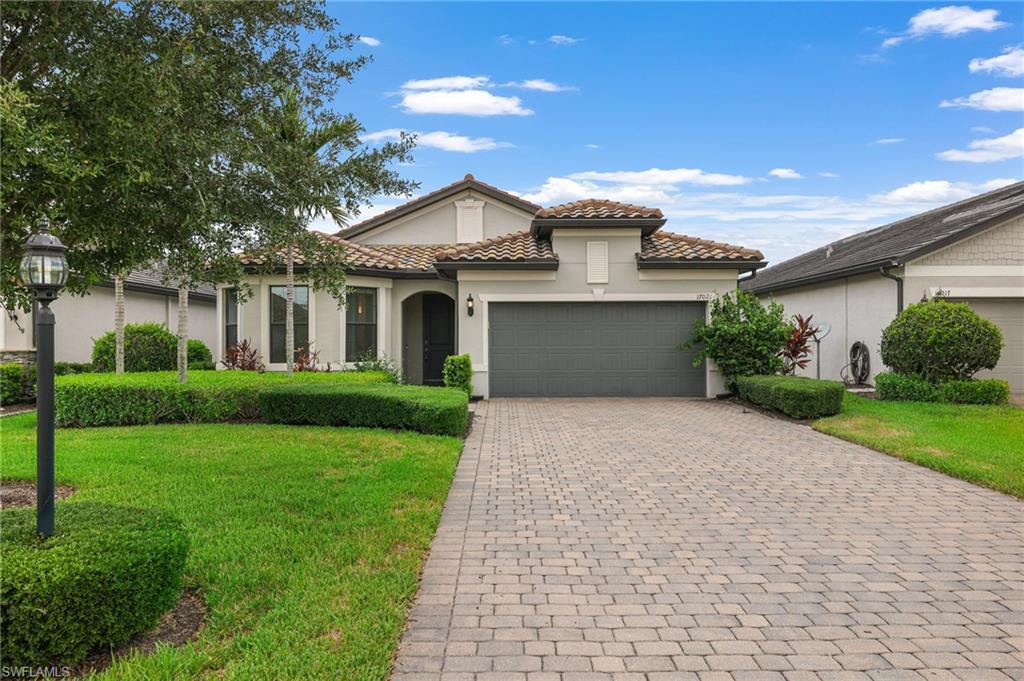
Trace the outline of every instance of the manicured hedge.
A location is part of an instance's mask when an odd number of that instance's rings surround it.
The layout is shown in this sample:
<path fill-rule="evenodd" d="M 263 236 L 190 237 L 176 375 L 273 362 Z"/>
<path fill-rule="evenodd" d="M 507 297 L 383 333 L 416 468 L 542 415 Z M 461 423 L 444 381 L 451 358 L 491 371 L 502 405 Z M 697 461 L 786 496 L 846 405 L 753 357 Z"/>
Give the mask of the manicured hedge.
<path fill-rule="evenodd" d="M 995 405 L 1008 403 L 1010 393 L 1010 387 L 1006 381 L 997 379 L 975 379 L 966 381 L 957 380 L 945 382 L 939 386 L 939 399 L 944 402 L 964 404 Z"/>
<path fill-rule="evenodd" d="M 56 533 L 44 542 L 36 536 L 34 509 L 13 509 L 0 512 L 4 531 L 0 538 L 5 572 L 0 588 L 3 640 L 0 654 L 3 667 L 22 666 L 72 665 L 84 659 L 95 647 L 119 645 L 152 626 L 178 599 L 189 543 L 187 534 L 178 521 L 166 514 L 93 502 L 59 503 L 56 512 Z"/>
<path fill-rule="evenodd" d="M 458 388 L 470 395 L 472 394 L 472 380 L 473 372 L 471 359 L 468 354 L 455 355 L 449 356 L 445 359 L 443 370 L 443 375 L 445 386 L 449 387 Z"/>
<path fill-rule="evenodd" d="M 260 417 L 259 394 L 269 387 L 286 381 L 301 384 L 320 383 L 343 384 L 379 383 L 391 380 L 386 374 L 368 372 L 298 373 L 289 378 L 285 374 L 232 371 L 192 371 L 186 384 L 177 383 L 175 372 L 148 372 L 118 375 L 109 373 L 62 377 L 57 379 L 55 401 L 57 425 L 64 427 L 86 427 L 149 424 L 171 422 L 202 422 L 206 423 L 256 419 Z"/>
<path fill-rule="evenodd" d="M 20 363 L 8 363 L 0 365 L 0 404 L 7 405 L 30 401 L 35 398 L 31 391 L 32 381 L 28 380 L 26 374 L 28 367 Z"/>
<path fill-rule="evenodd" d="M 967 404 L 1005 404 L 1009 398 L 1010 390 L 1007 381 L 995 379 L 973 380 L 951 380 L 935 385 L 918 377 L 888 372 L 877 374 L 875 381 L 876 392 L 881 399 L 897 401 L 940 402 Z"/>
<path fill-rule="evenodd" d="M 806 419 L 838 414 L 841 410 L 845 389 L 842 383 L 794 376 L 749 376 L 736 379 L 739 395 L 753 403 L 779 411 L 794 418 Z"/>
<path fill-rule="evenodd" d="M 875 387 L 878 397 L 884 400 L 899 401 L 908 401 L 931 402 L 938 401 L 938 391 L 935 385 L 919 377 L 889 372 L 876 374 L 875 381 Z"/>
<path fill-rule="evenodd" d="M 468 417 L 468 396 L 462 389 L 398 385 L 311 384 L 292 384 L 275 386 L 263 392 L 260 397 L 260 409 L 263 420 L 273 423 L 312 425 L 393 428 L 430 434 L 461 435 L 466 428 Z"/>

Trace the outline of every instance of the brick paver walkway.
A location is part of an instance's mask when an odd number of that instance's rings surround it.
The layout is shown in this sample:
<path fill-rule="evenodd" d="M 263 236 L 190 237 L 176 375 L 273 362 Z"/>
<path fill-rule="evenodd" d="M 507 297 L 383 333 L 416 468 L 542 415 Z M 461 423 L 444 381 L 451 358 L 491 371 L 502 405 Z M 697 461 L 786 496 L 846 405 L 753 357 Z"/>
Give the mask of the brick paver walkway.
<path fill-rule="evenodd" d="M 652 399 L 594 399 L 586 400 L 495 400 L 479 405 L 477 423 L 464 451 L 394 669 L 394 681 L 503 681 L 668 680 L 954 680 L 1024 679 L 1024 504 L 1016 500 L 788 423 L 717 402 Z"/>

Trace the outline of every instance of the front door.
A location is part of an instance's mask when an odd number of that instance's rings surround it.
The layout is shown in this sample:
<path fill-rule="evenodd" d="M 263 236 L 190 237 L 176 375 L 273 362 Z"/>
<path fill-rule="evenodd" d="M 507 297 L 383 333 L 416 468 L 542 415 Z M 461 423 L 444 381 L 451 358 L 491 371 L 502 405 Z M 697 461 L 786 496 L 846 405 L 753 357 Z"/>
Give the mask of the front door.
<path fill-rule="evenodd" d="M 443 385 L 443 366 L 446 358 L 455 353 L 455 316 L 454 301 L 448 296 L 441 294 L 424 294 L 423 303 L 423 382 L 427 385 Z"/>

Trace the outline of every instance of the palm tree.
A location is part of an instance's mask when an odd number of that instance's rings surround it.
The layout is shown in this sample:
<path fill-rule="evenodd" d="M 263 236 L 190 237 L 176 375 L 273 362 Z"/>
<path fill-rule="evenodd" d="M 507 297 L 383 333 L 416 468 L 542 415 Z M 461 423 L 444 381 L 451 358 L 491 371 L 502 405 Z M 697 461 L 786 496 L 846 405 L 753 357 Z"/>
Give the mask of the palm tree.
<path fill-rule="evenodd" d="M 125 308 L 124 283 L 124 276 L 116 275 L 113 280 L 114 284 L 115 314 L 114 318 L 115 336 L 115 368 L 116 374 L 125 374 L 125 349 L 124 345 L 125 341 L 124 330 Z"/>
<path fill-rule="evenodd" d="M 295 88 L 288 86 L 280 89 L 278 96 L 279 107 L 274 116 L 271 137 L 277 152 L 274 156 L 282 172 L 274 172 L 275 193 L 279 195 L 278 205 L 283 211 L 281 223 L 285 246 L 286 295 L 285 348 L 287 374 L 292 375 L 295 354 L 294 315 L 296 237 L 305 232 L 311 218 L 329 213 L 339 225 L 344 226 L 347 215 L 338 201 L 339 178 L 324 157 L 324 152 L 357 139 L 361 128 L 354 118 L 333 119 L 322 125 L 311 124 L 302 114 L 302 107 Z"/>

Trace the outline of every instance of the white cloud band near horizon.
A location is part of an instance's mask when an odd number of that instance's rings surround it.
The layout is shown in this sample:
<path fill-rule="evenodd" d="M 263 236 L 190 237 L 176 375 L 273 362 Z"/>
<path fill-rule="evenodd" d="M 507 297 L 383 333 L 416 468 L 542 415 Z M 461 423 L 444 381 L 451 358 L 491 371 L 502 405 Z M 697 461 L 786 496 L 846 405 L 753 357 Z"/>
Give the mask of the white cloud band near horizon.
<path fill-rule="evenodd" d="M 396 141 L 401 139 L 403 133 L 416 135 L 416 147 L 427 147 L 451 152 L 464 153 L 474 153 L 512 147 L 511 143 L 497 141 L 490 137 L 471 137 L 452 132 L 440 131 L 421 132 L 404 130 L 399 128 L 391 128 L 362 135 L 361 140 L 367 143 L 386 141 Z"/>
<path fill-rule="evenodd" d="M 1020 128 L 1004 136 L 970 141 L 966 150 L 952 149 L 941 152 L 936 156 L 941 160 L 977 163 L 985 163 L 1024 158 L 1024 128 Z"/>
<path fill-rule="evenodd" d="M 1017 112 L 1024 111 L 1024 88 L 1002 87 L 996 87 L 974 93 L 968 96 L 962 96 L 940 102 L 939 108 L 966 108 L 999 112 Z"/>

